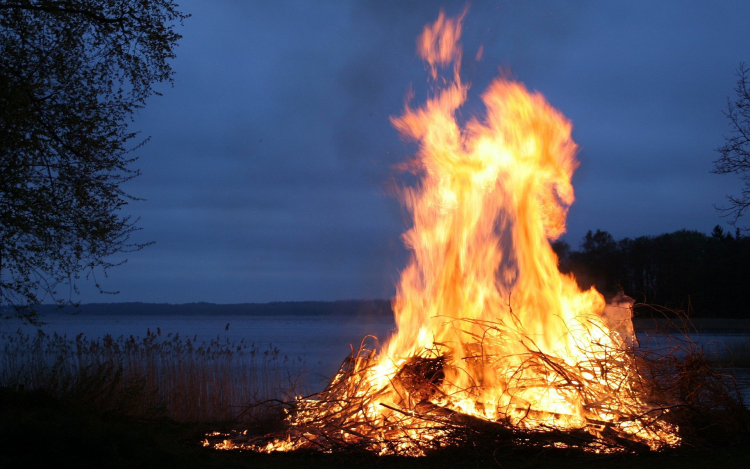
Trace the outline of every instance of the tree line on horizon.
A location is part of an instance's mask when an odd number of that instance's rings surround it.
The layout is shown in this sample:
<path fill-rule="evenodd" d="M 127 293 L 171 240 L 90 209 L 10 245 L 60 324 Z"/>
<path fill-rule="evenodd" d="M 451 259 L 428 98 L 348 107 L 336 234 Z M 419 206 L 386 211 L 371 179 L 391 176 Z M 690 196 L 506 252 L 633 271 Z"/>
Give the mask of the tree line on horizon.
<path fill-rule="evenodd" d="M 551 244 L 559 259 L 559 268 L 564 273 L 572 273 L 582 289 L 593 286 L 609 299 L 621 291 L 636 300 L 635 316 L 649 316 L 653 311 L 648 304 L 683 312 L 695 317 L 750 318 L 750 306 L 747 295 L 750 290 L 750 237 L 737 228 L 734 236 L 717 225 L 710 235 L 691 230 L 681 230 L 656 236 L 644 236 L 615 240 L 611 234 L 603 230 L 587 231 L 577 251 L 564 241 L 557 241 Z"/>

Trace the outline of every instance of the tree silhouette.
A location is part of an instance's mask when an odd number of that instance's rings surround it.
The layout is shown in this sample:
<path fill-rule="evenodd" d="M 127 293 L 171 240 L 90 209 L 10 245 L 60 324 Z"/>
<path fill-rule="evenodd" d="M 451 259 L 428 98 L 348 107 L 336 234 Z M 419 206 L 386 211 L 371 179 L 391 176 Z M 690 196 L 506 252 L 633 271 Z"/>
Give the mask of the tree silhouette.
<path fill-rule="evenodd" d="M 737 232 L 734 237 L 718 226 L 708 235 L 688 229 L 655 236 L 642 236 L 634 239 L 626 238 L 617 241 L 606 231 L 589 231 L 583 239 L 579 250 L 573 251 L 565 242 L 556 242 L 553 246 L 560 259 L 560 271 L 573 273 L 582 289 L 594 286 L 608 298 L 621 291 L 641 302 L 687 311 L 696 316 L 731 317 L 750 317 L 750 304 L 747 300 L 747 293 L 750 289 L 750 237 Z M 650 308 L 643 308 L 643 313 L 651 313 Z"/>
<path fill-rule="evenodd" d="M 144 106 L 147 98 L 157 93 L 152 86 L 159 82 L 172 83 L 173 72 L 169 64 L 180 36 L 174 30 L 186 17 L 171 0 L 20 0 L 0 2 L 0 304 L 7 313 L 9 304 L 15 314 L 33 319 L 33 306 L 43 301 L 70 302 L 77 291 L 76 280 L 113 267 L 112 254 L 140 249 L 145 245 L 129 241 L 137 222 L 120 212 L 134 198 L 122 190 L 122 184 L 138 175 L 131 152 L 146 141 L 134 142 L 136 134 L 127 127 L 135 111 Z M 61 285 L 70 289 L 66 300 L 61 300 L 57 290 Z"/>
<path fill-rule="evenodd" d="M 733 220 L 729 223 L 735 224 L 738 220 L 750 207 L 750 71 L 745 64 L 741 63 L 736 71 L 737 81 L 735 88 L 736 96 L 734 100 L 729 99 L 725 113 L 730 122 L 730 134 L 725 137 L 725 143 L 717 149 L 720 156 L 714 163 L 713 172 L 717 174 L 726 174 L 731 173 L 739 175 L 744 184 L 739 195 L 732 195 L 726 196 L 729 204 L 724 206 L 718 206 L 717 209 Z"/>

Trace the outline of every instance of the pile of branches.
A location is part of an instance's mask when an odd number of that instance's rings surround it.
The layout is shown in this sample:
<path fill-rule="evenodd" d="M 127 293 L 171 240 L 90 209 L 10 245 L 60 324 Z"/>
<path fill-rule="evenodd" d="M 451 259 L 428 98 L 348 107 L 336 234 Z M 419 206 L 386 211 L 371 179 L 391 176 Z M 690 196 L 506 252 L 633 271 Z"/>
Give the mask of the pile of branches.
<path fill-rule="evenodd" d="M 304 450 L 339 453 L 365 451 L 383 455 L 420 456 L 447 448 L 538 449 L 561 448 L 607 453 L 623 452 L 636 453 L 667 449 L 678 445 L 701 446 L 716 441 L 747 438 L 750 433 L 750 420 L 735 381 L 710 366 L 698 346 L 686 338 L 682 343 L 655 350 L 624 348 L 602 349 L 574 366 L 529 346 L 513 373 L 507 373 L 506 392 L 512 396 L 534 386 L 554 387 L 557 392 L 582 402 L 588 416 L 584 424 L 575 428 L 554 425 L 556 415 L 536 409 L 528 402 L 513 397 L 515 407 L 502 409 L 497 419 L 489 420 L 462 412 L 454 405 L 456 394 L 446 395 L 446 370 L 455 363 L 449 347 L 439 344 L 405 361 L 384 386 L 376 387 L 371 378 L 379 364 L 375 350 L 362 345 L 348 356 L 327 388 L 320 393 L 297 399 L 288 405 L 287 428 L 281 432 L 265 435 L 250 435 L 246 432 L 214 433 L 203 444 L 219 449 L 249 449 L 262 452 Z M 477 353 L 462 358 L 459 362 L 483 361 L 497 367 L 507 364 L 506 357 L 488 355 L 493 342 L 508 340 L 501 324 L 483 324 L 486 330 Z M 473 389 L 462 389 L 461 396 L 472 395 Z M 607 419 L 597 419 L 595 415 L 608 415 Z"/>

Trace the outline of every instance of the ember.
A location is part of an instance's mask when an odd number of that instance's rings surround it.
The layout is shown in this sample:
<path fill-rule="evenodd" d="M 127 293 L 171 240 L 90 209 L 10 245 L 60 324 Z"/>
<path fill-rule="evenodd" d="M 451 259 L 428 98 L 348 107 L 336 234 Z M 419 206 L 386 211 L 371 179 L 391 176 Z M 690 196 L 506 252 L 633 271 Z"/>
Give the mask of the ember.
<path fill-rule="evenodd" d="M 310 397 L 298 398 L 287 419 L 287 432 L 261 439 L 238 436 L 213 445 L 218 448 L 245 448 L 263 452 L 309 449 L 328 451 L 359 448 L 377 453 L 420 456 L 433 449 L 466 444 L 482 438 L 501 439 L 519 446 L 581 448 L 598 452 L 655 450 L 680 444 L 677 427 L 666 420 L 668 402 L 654 402 L 631 347 L 635 339 L 630 318 L 632 302 L 622 296 L 609 306 L 596 290 L 581 291 L 572 276 L 560 274 L 550 243 L 564 233 L 568 207 L 574 200 L 571 177 L 578 164 L 569 121 L 537 92 L 530 92 L 520 83 L 498 77 L 481 96 L 487 109 L 485 120 L 471 119 L 462 128 L 454 117 L 467 98 L 468 87 L 460 78 L 462 16 L 451 20 L 441 13 L 437 21 L 425 28 L 418 41 L 418 53 L 427 63 L 435 92 L 423 107 L 405 109 L 404 114 L 391 120 L 401 134 L 420 143 L 416 157 L 405 166 L 420 177 L 418 185 L 404 190 L 403 199 L 413 218 L 413 226 L 403 237 L 413 254 L 401 277 L 393 304 L 398 332 L 381 348 L 363 345 L 348 358 L 325 390 Z"/>

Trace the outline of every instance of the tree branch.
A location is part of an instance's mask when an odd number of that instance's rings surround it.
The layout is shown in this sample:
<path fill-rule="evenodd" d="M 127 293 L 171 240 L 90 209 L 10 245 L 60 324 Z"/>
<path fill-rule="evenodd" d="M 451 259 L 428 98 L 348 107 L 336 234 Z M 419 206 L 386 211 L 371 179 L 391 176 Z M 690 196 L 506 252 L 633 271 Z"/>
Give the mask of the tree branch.
<path fill-rule="evenodd" d="M 62 2 L 51 2 L 46 5 L 0 4 L 0 10 L 8 10 L 12 9 L 32 11 L 39 11 L 54 14 L 76 14 L 81 15 L 98 22 L 108 24 L 118 24 L 124 22 L 126 14 L 119 17 L 111 18 L 83 9 L 67 6 Z"/>

